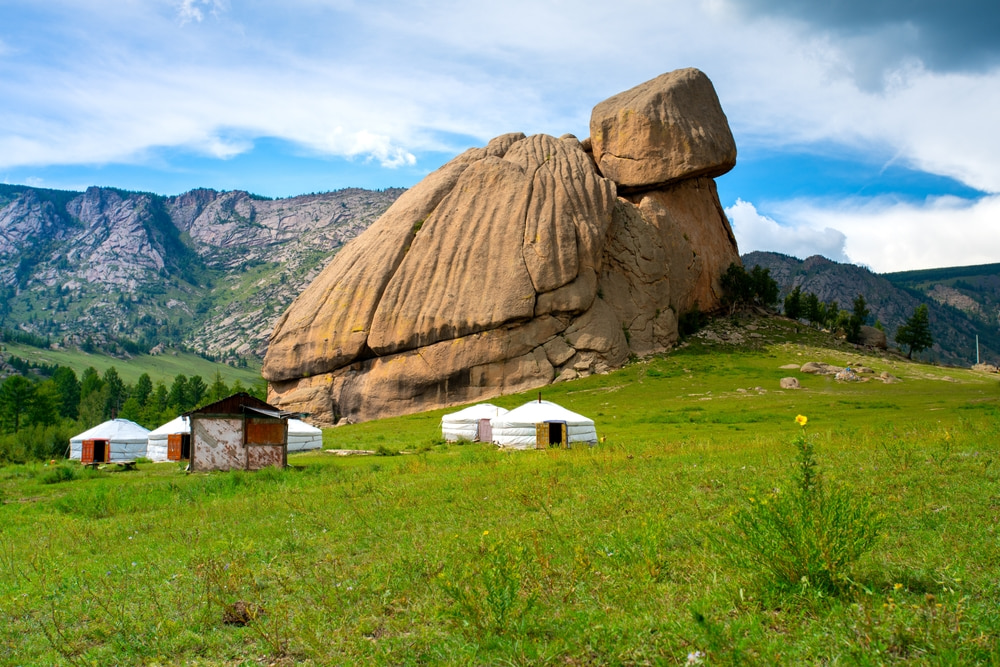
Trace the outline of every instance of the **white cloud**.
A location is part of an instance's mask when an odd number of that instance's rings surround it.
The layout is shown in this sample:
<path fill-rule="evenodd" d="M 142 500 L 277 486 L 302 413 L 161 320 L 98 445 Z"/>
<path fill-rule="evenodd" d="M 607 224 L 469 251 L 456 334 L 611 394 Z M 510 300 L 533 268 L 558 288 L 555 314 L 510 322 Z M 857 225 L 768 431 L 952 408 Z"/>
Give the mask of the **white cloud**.
<path fill-rule="evenodd" d="M 860 264 L 880 273 L 940 267 L 995 263 L 1000 257 L 1000 227 L 995 223 L 1000 217 L 1000 196 L 993 195 L 970 201 L 953 197 L 936 197 L 920 203 L 894 201 L 889 199 L 821 201 L 791 201 L 774 206 L 773 217 L 762 215 L 752 203 L 740 200 L 727 209 L 741 254 L 757 250 L 779 252 L 803 259 L 818 254 L 837 261 Z"/>
<path fill-rule="evenodd" d="M 177 7 L 177 14 L 181 24 L 182 25 L 192 22 L 202 22 L 204 18 L 203 7 L 207 9 L 211 15 L 217 17 L 228 8 L 228 2 L 225 0 L 182 0 Z"/>
<path fill-rule="evenodd" d="M 845 253 L 845 234 L 828 226 L 823 227 L 807 223 L 801 223 L 794 226 L 779 225 L 775 220 L 760 214 L 752 203 L 740 200 L 725 210 L 730 219 L 741 255 L 753 251 L 769 251 L 782 253 L 803 259 L 815 255 L 821 255 L 835 261 L 842 262 L 850 261 Z"/>
<path fill-rule="evenodd" d="M 178 8 L 178 15 L 182 24 L 193 21 L 200 22 L 203 20 L 203 15 L 199 5 L 199 0 L 182 0 Z"/>
<path fill-rule="evenodd" d="M 782 206 L 778 215 L 795 228 L 821 229 L 829 227 L 843 234 L 846 239 L 844 249 L 851 262 L 868 266 L 878 273 L 940 267 L 996 263 L 1000 257 L 1000 196 L 994 195 L 971 201 L 952 197 L 937 197 L 922 203 L 900 202 L 881 199 L 865 201 L 842 201 L 833 203 L 793 202 Z"/>

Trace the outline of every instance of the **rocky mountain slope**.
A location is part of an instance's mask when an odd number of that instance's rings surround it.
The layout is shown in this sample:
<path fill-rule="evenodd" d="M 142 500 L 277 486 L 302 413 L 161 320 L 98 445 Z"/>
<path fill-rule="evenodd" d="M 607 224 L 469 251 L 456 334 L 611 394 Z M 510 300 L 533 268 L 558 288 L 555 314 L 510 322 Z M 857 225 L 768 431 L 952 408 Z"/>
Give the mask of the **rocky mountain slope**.
<path fill-rule="evenodd" d="M 747 270 L 756 265 L 767 268 L 778 284 L 782 300 L 795 286 L 815 294 L 824 302 L 836 301 L 842 309 L 849 310 L 856 295 L 863 295 L 870 311 L 870 324 L 881 322 L 891 345 L 897 330 L 922 302 L 928 305 L 934 348 L 921 354 L 921 358 L 952 365 L 969 366 L 976 363 L 976 338 L 978 334 L 980 362 L 996 364 L 1000 358 L 1000 264 L 884 274 L 877 274 L 857 265 L 841 264 L 816 255 L 804 260 L 772 252 L 752 252 L 741 256 Z"/>
<path fill-rule="evenodd" d="M 93 346 L 120 352 L 145 352 L 163 345 L 181 345 L 213 357 L 260 362 L 275 320 L 345 242 L 358 235 L 385 211 L 403 190 L 372 191 L 355 189 L 272 200 L 237 191 L 196 190 L 172 197 L 93 187 L 82 193 L 0 185 L 0 328 L 57 345 Z"/>

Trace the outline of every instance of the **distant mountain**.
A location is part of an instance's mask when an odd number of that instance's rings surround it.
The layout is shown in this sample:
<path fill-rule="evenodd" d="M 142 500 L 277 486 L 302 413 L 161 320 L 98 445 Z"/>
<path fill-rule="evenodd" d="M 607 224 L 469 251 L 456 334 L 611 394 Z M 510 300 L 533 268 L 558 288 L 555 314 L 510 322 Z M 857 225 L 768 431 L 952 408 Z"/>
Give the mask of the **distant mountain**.
<path fill-rule="evenodd" d="M 404 190 L 375 191 L 352 189 L 273 200 L 238 191 L 195 190 L 173 197 L 95 187 L 81 193 L 0 184 L 0 328 L 8 338 L 121 352 L 145 352 L 159 345 L 179 346 L 236 364 L 241 359 L 261 360 L 275 320 L 342 246 L 366 228 L 386 210 Z"/>
<path fill-rule="evenodd" d="M 953 365 L 968 366 L 976 363 L 976 336 L 979 336 L 980 361 L 996 364 L 1000 359 L 1000 264 L 882 274 L 877 274 L 856 265 L 841 264 L 816 255 L 805 260 L 770 252 L 753 252 L 741 257 L 747 270 L 756 265 L 769 269 L 771 275 L 778 283 L 782 300 L 797 285 L 805 292 L 815 293 L 823 302 L 837 301 L 841 309 L 849 310 L 857 294 L 863 295 L 871 312 L 870 323 L 881 322 L 892 345 L 897 330 L 921 303 L 928 304 L 934 348 L 921 354 L 921 358 Z"/>

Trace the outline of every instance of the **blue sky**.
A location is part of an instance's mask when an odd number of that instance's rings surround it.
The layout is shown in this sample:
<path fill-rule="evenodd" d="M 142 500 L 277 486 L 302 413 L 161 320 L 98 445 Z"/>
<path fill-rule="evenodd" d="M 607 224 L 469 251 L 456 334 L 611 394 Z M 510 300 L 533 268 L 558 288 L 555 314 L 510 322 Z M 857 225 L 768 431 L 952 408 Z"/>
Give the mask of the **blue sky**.
<path fill-rule="evenodd" d="M 666 71 L 694 65 L 712 78 L 737 140 L 737 168 L 717 181 L 742 252 L 769 249 L 802 257 L 819 254 L 885 271 L 1000 262 L 1000 79 L 1000 9 L 995 2 L 907 0 L 836 0 L 812 4 L 794 0 L 620 0 L 613 4 L 581 0 L 383 2 L 378 0 L 286 0 L 281 3 L 229 0 L 94 0 L 81 2 L 0 0 L 0 182 L 68 189 L 99 185 L 174 194 L 199 186 L 284 196 L 349 187 L 408 187 L 465 148 L 509 131 L 587 136 L 590 110 L 599 101 Z"/>

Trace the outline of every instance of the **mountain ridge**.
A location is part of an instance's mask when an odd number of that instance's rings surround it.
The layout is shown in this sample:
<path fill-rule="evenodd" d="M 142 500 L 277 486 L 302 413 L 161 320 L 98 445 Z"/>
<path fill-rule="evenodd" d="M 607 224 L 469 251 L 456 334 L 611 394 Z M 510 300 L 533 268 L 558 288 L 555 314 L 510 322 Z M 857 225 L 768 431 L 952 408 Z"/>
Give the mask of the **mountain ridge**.
<path fill-rule="evenodd" d="M 854 299 L 859 293 L 864 297 L 871 312 L 869 324 L 881 323 L 891 345 L 898 329 L 922 302 L 928 306 L 931 328 L 935 343 L 932 349 L 922 353 L 921 358 L 938 363 L 967 366 L 977 363 L 976 339 L 979 339 L 978 359 L 995 365 L 1000 358 L 1000 264 L 980 265 L 877 274 L 864 267 L 839 263 L 818 255 L 803 259 L 772 252 L 755 251 L 740 256 L 747 269 L 757 265 L 767 269 L 778 284 L 781 300 L 796 287 L 815 294 L 822 302 L 836 301 L 841 309 L 849 310 Z"/>
<path fill-rule="evenodd" d="M 199 189 L 173 196 L 93 186 L 82 192 L 3 185 L 0 194 L 0 326 L 46 338 L 56 345 L 91 345 L 115 352 L 146 351 L 158 345 L 180 346 L 237 364 L 241 358 L 262 359 L 274 320 L 338 249 L 372 223 L 404 190 L 396 188 L 381 191 L 352 188 L 281 199 L 264 198 L 246 192 Z"/>

